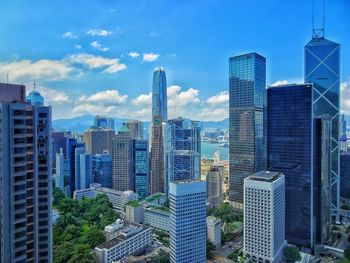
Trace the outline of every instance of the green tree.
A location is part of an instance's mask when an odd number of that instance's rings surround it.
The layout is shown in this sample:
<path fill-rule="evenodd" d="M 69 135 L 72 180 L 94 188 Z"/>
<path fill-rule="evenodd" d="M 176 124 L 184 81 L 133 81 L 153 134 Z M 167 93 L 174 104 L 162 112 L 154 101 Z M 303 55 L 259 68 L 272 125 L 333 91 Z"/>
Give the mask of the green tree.
<path fill-rule="evenodd" d="M 72 244 L 68 242 L 66 242 L 54 248 L 54 254 L 53 259 L 54 257 L 54 263 L 63 263 L 68 262 L 72 255 Z"/>
<path fill-rule="evenodd" d="M 73 251 L 73 256 L 66 262 L 69 263 L 90 263 L 95 262 L 95 257 L 89 246 L 86 244 L 78 244 L 74 246 Z"/>
<path fill-rule="evenodd" d="M 103 233 L 95 227 L 93 227 L 82 235 L 79 240 L 79 243 L 86 244 L 87 244 L 91 249 L 102 243 L 106 241 L 106 239 Z"/>
<path fill-rule="evenodd" d="M 302 259 L 299 251 L 297 247 L 293 246 L 287 246 L 284 251 L 284 254 L 286 262 L 290 263 L 294 263 L 296 261 L 300 261 Z"/>
<path fill-rule="evenodd" d="M 216 249 L 216 247 L 213 242 L 212 242 L 209 240 L 207 240 L 206 247 L 206 252 L 207 258 L 211 258 L 213 257 L 213 253 Z"/>
<path fill-rule="evenodd" d="M 350 260 L 350 248 L 346 249 L 344 251 L 344 257 Z"/>
<path fill-rule="evenodd" d="M 54 187 L 53 190 L 53 207 L 56 207 L 61 201 L 62 200 L 66 198 L 65 194 L 61 191 L 62 190 L 56 187 Z"/>
<path fill-rule="evenodd" d="M 159 254 L 156 256 L 152 258 L 150 262 L 153 263 L 169 263 L 170 261 L 170 257 L 169 253 L 164 252 L 166 251 L 161 250 Z"/>

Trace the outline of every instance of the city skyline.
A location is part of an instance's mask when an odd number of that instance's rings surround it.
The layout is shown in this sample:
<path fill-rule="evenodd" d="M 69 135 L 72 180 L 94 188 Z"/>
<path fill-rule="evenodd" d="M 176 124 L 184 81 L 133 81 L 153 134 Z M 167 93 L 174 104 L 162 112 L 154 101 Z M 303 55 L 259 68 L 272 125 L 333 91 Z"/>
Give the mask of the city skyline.
<path fill-rule="evenodd" d="M 19 1 L 11 1 L 4 5 L 1 12 L 7 22 L 0 26 L 0 33 L 7 36 L 7 40 L 0 48 L 0 79 L 5 82 L 8 74 L 10 83 L 24 83 L 30 93 L 35 79 L 37 83 L 37 90 L 42 93 L 47 103 L 53 107 L 53 119 L 65 118 L 87 114 L 106 114 L 112 117 L 129 117 L 144 120 L 151 120 L 151 96 L 152 84 L 151 73 L 157 66 L 164 66 L 168 76 L 168 92 L 169 118 L 181 116 L 199 120 L 220 120 L 226 118 L 228 113 L 227 57 L 255 51 L 260 53 L 267 58 L 267 84 L 303 81 L 302 53 L 303 46 L 311 36 L 311 2 L 297 1 L 273 8 L 276 1 L 267 1 L 263 6 L 254 0 L 246 3 L 224 1 L 219 5 L 214 1 L 184 3 L 179 5 L 166 1 L 161 3 L 154 1 L 147 4 L 141 0 L 140 6 L 132 6 L 126 3 L 94 3 L 88 6 L 81 7 L 78 2 L 72 6 L 66 6 L 64 2 L 59 4 L 49 4 L 39 1 L 31 4 L 30 10 L 23 6 L 19 7 Z M 350 5 L 344 1 L 333 3 L 327 1 L 326 36 L 345 46 L 349 46 L 350 39 L 346 34 L 349 23 L 346 15 L 350 9 Z M 350 95 L 350 69 L 346 63 L 350 56 L 350 50 L 343 49 L 342 54 L 343 111 L 350 114 L 350 101 L 344 102 Z M 55 20 L 55 8 L 61 8 L 60 17 L 61 25 L 54 25 L 50 19 Z M 270 19 L 264 19 L 268 10 L 277 10 Z M 31 19 L 24 31 L 19 25 Z M 177 41 L 184 42 L 187 48 L 178 48 Z M 18 10 L 19 16 L 12 16 L 10 10 Z M 94 19 L 86 19 L 95 8 Z M 204 15 L 210 10 L 214 11 L 209 19 Z M 278 44 L 284 29 L 283 45 Z M 71 15 L 79 5 L 81 12 Z M 156 17 L 163 20 L 162 24 L 156 23 Z M 140 18 L 144 23 L 135 22 L 134 18 Z M 45 7 L 45 15 L 37 11 Z M 59 44 L 58 48 L 52 48 L 52 43 Z M 27 36 L 27 41 L 18 41 Z M 9 33 L 16 28 L 16 34 Z M 164 11 L 171 7 L 169 14 Z M 177 17 L 182 17 L 184 21 L 179 21 Z M 203 26 L 206 30 L 197 30 Z M 268 32 L 260 28 L 269 28 Z M 276 22 L 283 18 L 283 23 Z M 306 19 L 295 19 L 300 16 Z M 248 17 L 248 12 L 254 12 Z"/>

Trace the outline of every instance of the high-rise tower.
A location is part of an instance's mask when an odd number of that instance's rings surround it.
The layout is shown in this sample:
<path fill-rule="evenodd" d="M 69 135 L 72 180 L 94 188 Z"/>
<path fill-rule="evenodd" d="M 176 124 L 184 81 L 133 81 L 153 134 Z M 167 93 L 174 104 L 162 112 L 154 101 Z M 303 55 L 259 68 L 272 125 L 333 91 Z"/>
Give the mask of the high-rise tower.
<path fill-rule="evenodd" d="M 229 154 L 230 158 L 229 165 L 229 189 L 230 191 L 229 198 L 234 208 L 239 209 L 243 209 L 243 184 L 246 177 L 254 173 L 262 170 L 266 170 L 266 144 L 264 119 L 266 75 L 266 59 L 262 56 L 256 53 L 251 53 L 238 56 L 231 57 L 229 61 L 229 76 L 230 80 L 229 103 Z"/>
<path fill-rule="evenodd" d="M 152 116 L 155 116 L 160 115 L 162 119 L 163 122 L 166 122 L 168 117 L 167 114 L 167 88 L 166 75 L 164 69 L 165 68 L 159 67 L 155 69 L 153 76 L 152 98 Z"/>

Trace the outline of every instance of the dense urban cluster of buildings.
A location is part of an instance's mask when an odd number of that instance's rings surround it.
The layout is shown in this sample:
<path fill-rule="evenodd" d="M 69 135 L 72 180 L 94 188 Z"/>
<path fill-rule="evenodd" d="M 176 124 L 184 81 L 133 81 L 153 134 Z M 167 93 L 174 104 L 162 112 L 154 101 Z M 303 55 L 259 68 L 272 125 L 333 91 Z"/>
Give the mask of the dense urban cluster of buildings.
<path fill-rule="evenodd" d="M 207 209 L 219 207 L 224 201 L 223 187 L 224 165 L 215 162 L 210 168 L 205 181 L 201 181 L 201 132 L 199 123 L 181 118 L 168 119 L 166 74 L 163 68 L 156 68 L 153 77 L 152 102 L 152 121 L 147 139 L 143 122 L 129 119 L 115 132 L 114 119 L 96 115 L 94 125 L 79 136 L 71 132 L 51 131 L 51 108 L 44 105 L 44 99 L 35 89 L 27 96 L 24 85 L 0 83 L 0 140 L 1 144 L 0 173 L 1 262 L 53 262 L 52 231 L 52 185 L 62 190 L 66 196 L 78 199 L 95 197 L 99 194 L 105 194 L 115 209 L 124 215 L 124 220 L 119 220 L 105 228 L 106 241 L 94 249 L 97 262 L 110 263 L 141 252 L 153 241 L 152 228 L 164 231 L 170 235 L 170 263 L 206 262 L 206 243 L 208 238 L 217 247 L 221 246 L 221 220 L 211 216 L 207 218 Z M 340 45 L 324 38 L 323 34 L 315 34 L 305 48 L 305 83 L 266 87 L 266 59 L 255 52 L 229 58 L 230 99 L 229 104 L 229 132 L 207 131 L 203 136 L 208 139 L 221 139 L 229 144 L 229 201 L 233 208 L 244 213 L 244 240 L 243 252 L 249 262 L 281 262 L 287 242 L 312 252 L 314 246 L 329 243 L 331 236 L 331 225 L 342 221 L 341 197 L 350 199 L 350 155 L 348 151 L 346 120 L 339 112 L 340 62 Z"/>

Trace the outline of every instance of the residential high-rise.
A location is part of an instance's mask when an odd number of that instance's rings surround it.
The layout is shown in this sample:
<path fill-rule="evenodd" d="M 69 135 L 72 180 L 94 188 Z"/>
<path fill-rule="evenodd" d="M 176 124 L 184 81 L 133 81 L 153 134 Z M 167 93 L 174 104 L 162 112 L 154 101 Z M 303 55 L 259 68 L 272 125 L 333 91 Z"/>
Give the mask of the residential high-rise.
<path fill-rule="evenodd" d="M 126 124 L 130 132 L 132 137 L 135 139 L 144 139 L 144 123 L 142 121 L 134 120 L 129 120 Z"/>
<path fill-rule="evenodd" d="M 176 119 L 168 120 L 166 127 L 166 155 L 166 192 L 168 192 L 169 184 L 170 181 L 184 180 L 189 179 L 200 179 L 200 159 L 201 155 L 200 138 L 200 130 L 198 122 L 192 121 L 187 125 L 182 117 Z"/>
<path fill-rule="evenodd" d="M 267 138 L 268 160 L 268 170 L 284 173 L 286 185 L 286 239 L 291 243 L 306 247 L 311 247 L 315 244 L 327 242 L 330 237 L 330 197 L 329 156 L 329 149 L 331 142 L 330 120 L 324 116 L 320 118 L 315 118 L 313 98 L 314 89 L 312 84 L 293 84 L 273 87 L 269 87 L 267 91 Z"/>
<path fill-rule="evenodd" d="M 144 198 L 148 196 L 149 191 L 149 163 L 148 144 L 148 140 L 134 139 L 133 141 L 134 145 L 133 146 L 134 172 L 134 176 L 135 180 L 134 185 L 134 191 L 141 197 L 139 198 Z"/>
<path fill-rule="evenodd" d="M 87 153 L 94 154 L 112 153 L 112 141 L 115 136 L 115 134 L 114 130 L 107 128 L 90 128 L 84 132 L 83 139 L 83 140 L 86 145 L 86 149 Z"/>
<path fill-rule="evenodd" d="M 86 153 L 84 145 L 79 147 L 75 148 L 75 190 L 82 190 L 90 187 L 90 184 L 93 183 L 92 170 L 92 158 L 91 154 Z"/>
<path fill-rule="evenodd" d="M 168 117 L 167 112 L 167 88 L 166 75 L 164 69 L 161 67 L 159 67 L 154 70 L 153 78 L 152 97 L 152 116 L 161 116 L 162 121 L 165 123 Z"/>
<path fill-rule="evenodd" d="M 123 125 L 118 132 L 118 133 L 113 140 L 112 163 L 112 177 L 113 189 L 121 191 L 132 190 L 134 189 L 134 176 L 133 169 L 134 165 L 133 152 L 133 140 L 127 127 Z"/>
<path fill-rule="evenodd" d="M 257 53 L 251 53 L 238 56 L 231 57 L 229 61 L 229 77 L 230 81 L 229 98 L 229 153 L 230 157 L 229 164 L 229 199 L 234 208 L 239 209 L 243 209 L 243 182 L 246 177 L 260 170 L 266 170 L 266 145 L 264 119 L 266 76 L 266 59 Z"/>
<path fill-rule="evenodd" d="M 191 262 L 206 263 L 206 182 L 197 180 L 186 180 L 182 181 L 170 182 L 169 196 L 170 202 L 170 262 L 175 263 L 186 263 Z"/>
<path fill-rule="evenodd" d="M 243 251 L 249 261 L 254 262 L 266 262 L 277 263 L 282 262 L 284 248 L 286 244 L 285 235 L 285 179 L 283 173 L 261 171 L 250 176 L 244 180 L 244 242 Z"/>
<path fill-rule="evenodd" d="M 51 108 L 27 103 L 25 97 L 25 86 L 5 83 L 0 83 L 0 170 L 0 234 L 1 238 L 0 245 L 0 262 L 52 262 L 52 229 L 51 219 L 52 215 L 51 202 L 52 188 L 51 133 Z"/>
<path fill-rule="evenodd" d="M 97 154 L 92 156 L 92 164 L 93 182 L 101 184 L 102 187 L 108 188 L 112 188 L 112 155 L 110 154 Z"/>
<path fill-rule="evenodd" d="M 323 34 L 319 34 L 315 31 L 312 39 L 305 47 L 305 83 L 313 83 L 313 98 L 312 102 L 313 106 L 313 118 L 320 119 L 329 119 L 330 121 L 329 125 L 331 130 L 331 143 L 327 153 L 324 152 L 328 159 L 329 173 L 327 176 L 332 183 L 331 189 L 332 193 L 331 199 L 332 215 L 335 216 L 335 221 L 339 223 L 340 193 L 339 166 L 339 105 L 340 83 L 340 45 L 325 38 L 324 37 L 324 29 Z"/>
<path fill-rule="evenodd" d="M 161 192 L 164 193 L 165 191 L 165 187 L 164 154 L 163 130 L 163 125 L 161 116 L 153 116 L 152 127 L 151 149 L 150 158 L 150 165 L 151 163 L 150 172 L 150 183 L 149 194 L 153 194 Z"/>
<path fill-rule="evenodd" d="M 210 168 L 209 172 L 207 174 L 207 199 L 210 206 L 211 207 L 218 207 L 223 201 L 223 175 L 224 167 L 220 165 L 212 165 Z"/>

